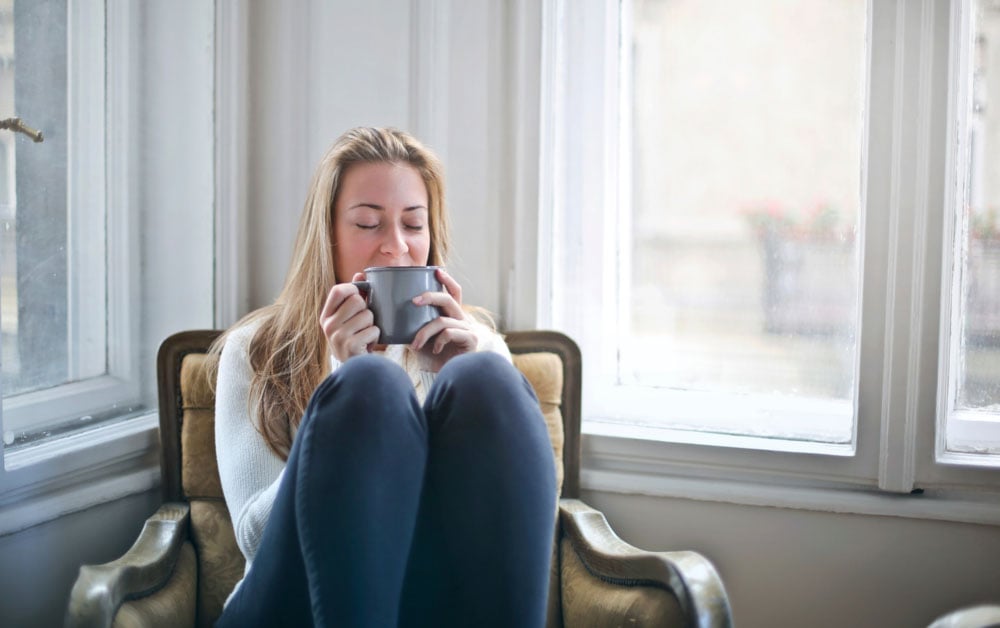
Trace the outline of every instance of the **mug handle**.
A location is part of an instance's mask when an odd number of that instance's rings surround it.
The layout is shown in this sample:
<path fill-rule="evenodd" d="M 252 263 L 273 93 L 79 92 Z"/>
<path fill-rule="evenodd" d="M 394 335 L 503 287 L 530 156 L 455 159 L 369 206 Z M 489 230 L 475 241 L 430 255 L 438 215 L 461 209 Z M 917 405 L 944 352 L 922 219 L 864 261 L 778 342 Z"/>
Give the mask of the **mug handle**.
<path fill-rule="evenodd" d="M 366 304 L 370 303 L 371 285 L 369 281 L 355 281 L 350 283 L 358 288 L 360 294 L 366 300 Z"/>

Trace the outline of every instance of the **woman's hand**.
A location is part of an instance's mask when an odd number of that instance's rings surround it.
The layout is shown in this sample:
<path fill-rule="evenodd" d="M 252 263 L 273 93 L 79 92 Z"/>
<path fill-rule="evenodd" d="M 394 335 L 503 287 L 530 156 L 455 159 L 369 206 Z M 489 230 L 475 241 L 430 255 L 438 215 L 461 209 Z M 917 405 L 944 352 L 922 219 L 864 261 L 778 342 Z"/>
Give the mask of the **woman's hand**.
<path fill-rule="evenodd" d="M 340 362 L 344 362 L 351 357 L 368 353 L 377 341 L 380 333 L 378 328 L 374 326 L 373 313 L 368 309 L 365 298 L 361 296 L 357 287 L 350 283 L 334 285 L 329 292 L 320 315 L 319 322 L 334 357 Z M 355 273 L 353 281 L 365 280 L 365 273 Z"/>
<path fill-rule="evenodd" d="M 462 300 L 462 288 L 445 270 L 439 268 L 436 273 L 437 278 L 445 288 L 445 292 L 426 292 L 413 299 L 414 304 L 437 306 L 440 310 L 441 316 L 429 322 L 420 329 L 411 344 L 411 348 L 417 352 L 422 369 L 437 372 L 452 358 L 463 353 L 474 352 L 478 345 L 478 339 L 472 329 L 472 325 L 461 306 Z"/>

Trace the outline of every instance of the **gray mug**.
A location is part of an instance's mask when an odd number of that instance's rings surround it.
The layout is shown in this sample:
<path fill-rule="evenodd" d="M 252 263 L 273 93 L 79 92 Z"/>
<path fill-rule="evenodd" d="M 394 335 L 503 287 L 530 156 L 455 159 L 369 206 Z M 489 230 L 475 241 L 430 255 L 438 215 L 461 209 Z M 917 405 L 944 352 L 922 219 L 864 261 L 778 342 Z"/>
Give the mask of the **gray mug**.
<path fill-rule="evenodd" d="M 443 292 L 443 287 L 436 277 L 437 266 L 414 266 L 410 267 L 370 267 L 365 269 L 366 281 L 351 282 L 359 289 L 374 317 L 374 324 L 380 331 L 379 344 L 409 344 L 425 324 L 440 316 L 439 308 L 430 305 L 418 306 L 412 302 L 412 298 L 429 291 Z"/>

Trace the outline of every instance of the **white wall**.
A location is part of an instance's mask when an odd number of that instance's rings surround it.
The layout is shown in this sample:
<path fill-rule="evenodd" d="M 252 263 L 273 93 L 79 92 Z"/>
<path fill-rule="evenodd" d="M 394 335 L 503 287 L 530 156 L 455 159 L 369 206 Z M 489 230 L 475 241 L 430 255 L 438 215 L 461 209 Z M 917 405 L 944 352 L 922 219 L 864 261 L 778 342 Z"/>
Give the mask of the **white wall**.
<path fill-rule="evenodd" d="M 0 625 L 12 628 L 41 628 L 63 626 L 70 592 L 81 564 L 101 564 L 115 559 L 130 547 L 137 537 L 145 520 L 161 502 L 160 492 L 156 490 L 131 496 L 71 514 L 7 536 L 0 536 Z"/>
<path fill-rule="evenodd" d="M 583 499 L 604 512 L 620 537 L 637 546 L 657 550 L 696 550 L 711 558 L 720 573 L 729 593 L 736 625 L 740 628 L 791 627 L 828 628 L 856 627 L 909 628 L 925 626 L 945 612 L 971 603 L 1000 600 L 1000 531 L 997 527 L 926 520 L 829 513 L 584 491 Z"/>
<path fill-rule="evenodd" d="M 344 131 L 356 125 L 394 126 L 414 133 L 443 159 L 447 177 L 447 196 L 455 232 L 475 237 L 457 237 L 450 267 L 463 285 L 466 301 L 497 311 L 500 305 L 496 278 L 500 241 L 494 237 L 500 227 L 499 180 L 492 174 L 500 168 L 493 121 L 490 91 L 501 76 L 496 52 L 503 25 L 496 20 L 496 3 L 389 0 L 333 3 L 301 0 L 298 13 L 283 3 L 255 3 L 249 17 L 250 40 L 249 243 L 249 302 L 252 308 L 272 302 L 284 281 L 298 220 L 312 173 L 324 151 Z"/>

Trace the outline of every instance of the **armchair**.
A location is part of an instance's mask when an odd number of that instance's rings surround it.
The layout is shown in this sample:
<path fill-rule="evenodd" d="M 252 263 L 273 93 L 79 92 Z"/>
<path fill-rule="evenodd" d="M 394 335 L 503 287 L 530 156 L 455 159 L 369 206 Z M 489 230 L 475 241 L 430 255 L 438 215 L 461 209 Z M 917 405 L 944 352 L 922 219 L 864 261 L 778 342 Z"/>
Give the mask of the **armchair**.
<path fill-rule="evenodd" d="M 183 331 L 164 340 L 158 355 L 162 488 L 164 503 L 148 520 L 132 548 L 119 559 L 102 565 L 82 565 L 70 597 L 65 624 L 75 627 L 177 626 L 211 626 L 220 613 L 225 599 L 243 572 L 244 560 L 237 547 L 218 475 L 214 447 L 214 396 L 204 373 L 205 353 L 219 330 Z M 732 625 L 729 601 L 720 577 L 707 559 L 693 551 L 645 552 L 622 541 L 609 526 L 603 514 L 579 500 L 581 356 L 573 340 L 555 331 L 509 332 L 506 337 L 516 364 L 535 389 L 549 430 L 561 489 L 548 598 L 547 627 L 664 626 L 726 627 Z"/>
<path fill-rule="evenodd" d="M 992 604 L 984 603 L 954 610 L 938 617 L 928 628 L 995 628 L 1000 627 L 1000 604 Z"/>

